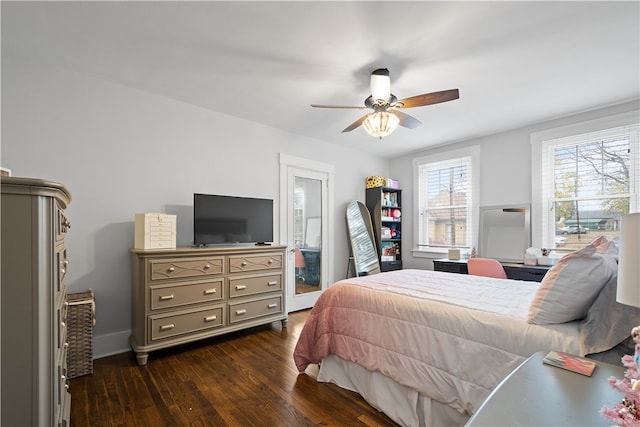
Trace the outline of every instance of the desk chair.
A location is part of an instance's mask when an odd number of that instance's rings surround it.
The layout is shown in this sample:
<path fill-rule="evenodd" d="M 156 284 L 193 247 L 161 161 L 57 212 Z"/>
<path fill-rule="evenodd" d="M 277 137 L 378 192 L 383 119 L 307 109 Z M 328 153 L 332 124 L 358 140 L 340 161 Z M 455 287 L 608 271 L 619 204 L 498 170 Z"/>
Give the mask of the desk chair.
<path fill-rule="evenodd" d="M 467 264 L 468 270 L 468 274 L 473 275 L 506 279 L 507 277 L 506 273 L 502 265 L 498 261 L 494 259 L 484 258 L 469 258 Z"/>
<path fill-rule="evenodd" d="M 306 268 L 306 262 L 304 256 L 298 247 L 294 247 L 294 261 L 296 273 L 296 282 L 301 282 L 304 284 L 305 280 L 304 271 L 305 266 Z"/>

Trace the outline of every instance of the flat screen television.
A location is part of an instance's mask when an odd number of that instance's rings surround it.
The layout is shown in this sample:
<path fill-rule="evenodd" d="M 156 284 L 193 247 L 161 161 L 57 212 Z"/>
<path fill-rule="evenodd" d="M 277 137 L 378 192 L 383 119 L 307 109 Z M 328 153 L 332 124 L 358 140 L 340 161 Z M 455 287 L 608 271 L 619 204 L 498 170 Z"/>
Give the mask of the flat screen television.
<path fill-rule="evenodd" d="M 194 245 L 199 246 L 222 244 L 234 244 L 247 243 L 264 244 L 268 242 L 273 242 L 273 200 L 267 199 L 228 196 L 194 193 Z"/>

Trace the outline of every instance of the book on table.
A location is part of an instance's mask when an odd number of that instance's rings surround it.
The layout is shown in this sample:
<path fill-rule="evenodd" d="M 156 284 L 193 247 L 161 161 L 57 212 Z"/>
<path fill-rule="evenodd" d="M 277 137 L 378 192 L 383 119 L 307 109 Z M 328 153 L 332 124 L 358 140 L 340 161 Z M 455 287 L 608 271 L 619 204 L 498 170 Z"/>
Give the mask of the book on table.
<path fill-rule="evenodd" d="M 587 376 L 591 376 L 596 368 L 597 364 L 594 360 L 587 359 L 582 357 L 566 353 L 554 351 L 550 351 L 543 359 L 543 363 L 549 365 L 581 374 Z"/>

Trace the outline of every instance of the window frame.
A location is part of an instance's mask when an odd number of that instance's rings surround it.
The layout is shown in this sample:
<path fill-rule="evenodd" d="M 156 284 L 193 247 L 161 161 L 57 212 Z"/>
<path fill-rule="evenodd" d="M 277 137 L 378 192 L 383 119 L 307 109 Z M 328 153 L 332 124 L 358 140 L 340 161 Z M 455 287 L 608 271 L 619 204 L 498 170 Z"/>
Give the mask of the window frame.
<path fill-rule="evenodd" d="M 470 181 L 468 186 L 471 192 L 471 201 L 467 202 L 468 216 L 466 223 L 469 246 L 458 247 L 467 250 L 477 246 L 478 230 L 479 195 L 480 159 L 480 145 L 471 146 L 427 155 L 419 157 L 413 159 L 413 181 L 414 185 L 413 198 L 413 245 L 412 252 L 415 257 L 424 257 L 441 256 L 448 253 L 449 247 L 420 245 L 420 229 L 421 213 L 420 196 L 422 192 L 420 178 L 420 166 L 442 162 L 451 162 L 457 159 L 466 158 L 470 159 L 471 172 L 468 179 Z"/>
<path fill-rule="evenodd" d="M 630 185 L 629 191 L 630 197 L 630 212 L 638 212 L 640 208 L 640 198 L 638 194 L 640 190 L 640 144 L 638 132 L 638 124 L 640 111 L 637 110 L 602 118 L 532 133 L 530 137 L 532 165 L 531 173 L 532 203 L 531 219 L 532 235 L 532 246 L 541 248 L 554 246 L 553 240 L 555 236 L 555 221 L 551 222 L 548 215 L 550 198 L 545 196 L 544 192 L 545 188 L 552 190 L 553 186 L 549 181 L 553 179 L 549 166 L 553 159 L 548 158 L 553 155 L 553 151 L 555 147 L 562 145 L 561 139 L 566 138 L 578 137 L 585 134 L 609 131 L 619 127 L 632 126 L 631 132 Z"/>

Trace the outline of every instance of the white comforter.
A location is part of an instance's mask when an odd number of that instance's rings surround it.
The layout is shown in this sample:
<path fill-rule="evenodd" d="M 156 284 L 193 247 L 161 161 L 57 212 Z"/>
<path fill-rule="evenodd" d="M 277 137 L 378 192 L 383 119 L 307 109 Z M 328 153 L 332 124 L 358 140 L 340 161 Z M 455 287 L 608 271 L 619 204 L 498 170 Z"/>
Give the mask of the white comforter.
<path fill-rule="evenodd" d="M 462 414 L 471 415 L 496 385 L 524 359 L 537 351 L 550 349 L 580 354 L 578 322 L 544 326 L 528 324 L 525 320 L 531 300 L 540 283 L 497 279 L 422 270 L 401 270 L 337 282 L 323 293 L 314 307 L 302 331 L 294 353 L 297 368 L 302 373 L 308 365 L 318 363 L 327 356 L 333 355 L 380 373 L 434 400 L 451 406 Z"/>

